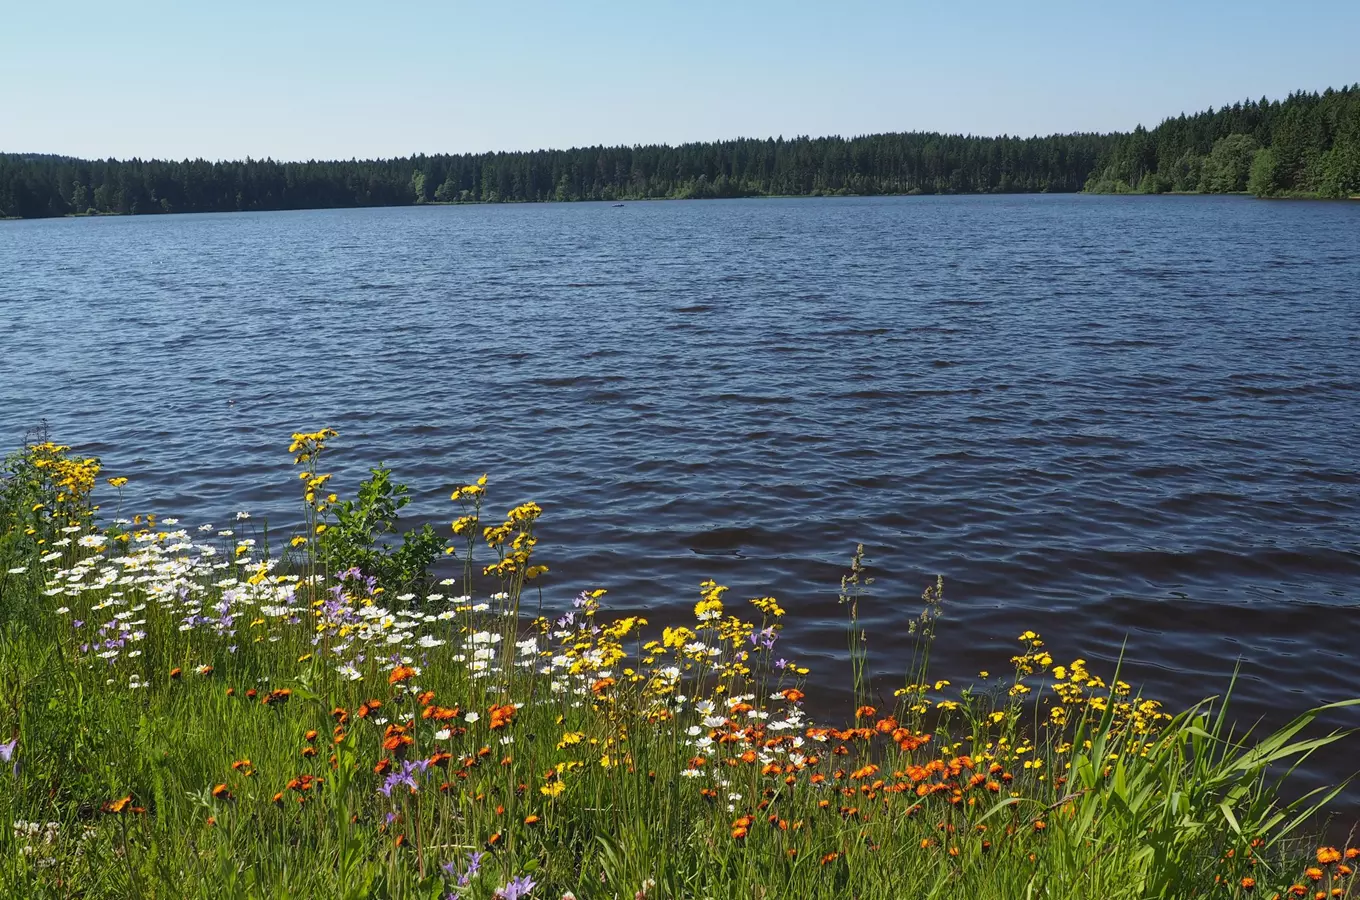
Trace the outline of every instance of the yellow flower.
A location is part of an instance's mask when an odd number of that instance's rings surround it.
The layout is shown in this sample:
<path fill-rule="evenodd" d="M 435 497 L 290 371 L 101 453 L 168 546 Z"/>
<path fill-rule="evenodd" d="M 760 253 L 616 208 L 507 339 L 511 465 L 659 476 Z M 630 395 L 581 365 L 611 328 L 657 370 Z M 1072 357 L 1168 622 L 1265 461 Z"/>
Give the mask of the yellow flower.
<path fill-rule="evenodd" d="M 120 488 L 128 483 L 128 478 L 119 476 L 120 477 L 113 477 L 106 480 L 113 488 Z"/>
<path fill-rule="evenodd" d="M 559 796 L 565 791 L 565 785 L 562 781 L 558 780 L 543 786 L 539 789 L 543 795 L 554 798 Z"/>
<path fill-rule="evenodd" d="M 772 617 L 780 617 L 785 614 L 785 610 L 780 607 L 774 597 L 755 598 L 750 601 L 754 606 L 763 613 Z"/>

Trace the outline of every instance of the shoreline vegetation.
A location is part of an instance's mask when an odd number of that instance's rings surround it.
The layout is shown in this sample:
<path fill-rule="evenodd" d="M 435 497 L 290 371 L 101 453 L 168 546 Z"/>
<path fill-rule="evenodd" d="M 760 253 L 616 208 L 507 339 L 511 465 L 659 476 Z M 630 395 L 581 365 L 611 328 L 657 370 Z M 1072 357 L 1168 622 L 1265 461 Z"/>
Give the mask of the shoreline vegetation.
<path fill-rule="evenodd" d="M 1312 709 L 1271 735 L 1235 728 L 1227 694 L 1174 712 L 1083 660 L 1055 661 L 1036 632 L 1019 634 L 1013 657 L 964 686 L 929 677 L 946 597 L 938 579 L 902 624 L 916 648 L 892 681 L 870 677 L 861 608 L 876 601 L 861 549 L 854 554 L 839 593 L 854 700 L 837 719 L 816 723 L 803 708 L 815 676 L 780 643 L 785 611 L 773 596 L 740 601 L 711 580 L 700 583 L 694 608 L 668 624 L 608 612 L 605 588 L 588 585 L 564 608 L 544 608 L 536 523 L 544 511 L 531 501 L 494 515 L 485 476 L 451 490 L 448 527 L 402 531 L 398 518 L 410 492 L 379 465 L 351 499 L 336 496 L 325 468 L 339 435 L 328 429 L 294 435 L 279 464 L 295 473 L 300 513 L 293 527 L 271 527 L 243 512 L 217 526 L 134 512 L 123 504 L 127 476 L 104 477 L 100 463 L 36 433 L 3 462 L 0 487 L 0 894 L 29 898 L 421 898 L 425 900 L 1011 897 L 1354 898 L 1360 847 L 1320 846 L 1309 837 L 1341 786 L 1294 797 L 1287 776 L 1312 753 L 1351 735 L 1317 730 L 1350 701 Z"/>
<path fill-rule="evenodd" d="M 1025 138 L 906 133 L 814 138 L 745 139 L 666 146 L 605 147 L 337 161 L 87 160 L 55 155 L 0 153 L 0 218 L 36 218 L 91 214 L 141 214 L 399 206 L 435 203 L 565 202 L 794 196 L 848 196 L 992 193 L 1249 193 L 1259 197 L 1310 199 L 1360 197 L 1360 88 L 1359 84 L 1317 93 L 1297 92 L 1282 100 L 1246 101 L 1124 133 L 1055 135 Z"/>

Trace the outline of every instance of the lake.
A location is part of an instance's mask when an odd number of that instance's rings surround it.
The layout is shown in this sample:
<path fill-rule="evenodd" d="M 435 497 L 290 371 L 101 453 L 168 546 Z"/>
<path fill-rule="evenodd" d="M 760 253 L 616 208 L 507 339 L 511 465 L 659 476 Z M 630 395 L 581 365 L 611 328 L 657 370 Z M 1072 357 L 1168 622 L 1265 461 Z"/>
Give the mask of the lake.
<path fill-rule="evenodd" d="M 690 616 L 700 579 L 715 577 L 742 599 L 773 592 L 789 612 L 785 652 L 813 667 L 824 705 L 847 680 L 839 577 L 862 542 L 876 580 L 862 609 L 882 691 L 897 686 L 921 589 L 942 573 L 947 597 L 933 671 L 956 682 L 1006 670 L 1019 631 L 1039 630 L 1060 662 L 1081 655 L 1107 674 L 1125 646 L 1126 678 L 1175 705 L 1220 692 L 1241 659 L 1240 714 L 1278 719 L 1317 701 L 1360 695 L 1360 204 L 1264 202 L 1237 197 L 1002 196 L 814 199 L 444 207 L 0 222 L 0 440 L 10 450 L 44 417 L 59 440 L 104 457 L 106 473 L 130 476 L 125 509 L 226 525 L 239 509 L 284 525 L 298 517 L 297 485 L 286 448 L 292 430 L 337 427 L 331 463 L 351 491 L 367 465 L 385 461 L 416 491 L 416 520 L 451 521 L 450 487 L 488 471 L 496 510 L 533 498 L 544 507 L 545 602 L 558 607 L 583 588 L 606 587 L 615 609 L 648 611 L 654 627 Z M 1314 764 L 1328 778 L 1351 773 L 1349 758 Z"/>

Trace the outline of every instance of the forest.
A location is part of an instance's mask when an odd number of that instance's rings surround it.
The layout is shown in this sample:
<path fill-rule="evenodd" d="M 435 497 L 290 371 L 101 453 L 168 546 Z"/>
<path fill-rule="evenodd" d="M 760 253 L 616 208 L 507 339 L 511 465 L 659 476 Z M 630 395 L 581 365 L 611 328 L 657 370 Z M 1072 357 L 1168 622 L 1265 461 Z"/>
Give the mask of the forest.
<path fill-rule="evenodd" d="M 1283 101 L 1250 101 L 1194 115 L 1167 119 L 1151 131 L 1140 127 L 1127 134 L 1113 136 L 1086 186 L 1087 191 L 1156 193 L 1175 192 L 1231 193 L 1247 191 L 1259 197 L 1348 197 L 1360 194 L 1360 83 L 1340 90 L 1293 94 Z"/>
<path fill-rule="evenodd" d="M 687 144 L 416 156 L 376 160 L 321 161 L 89 160 L 49 154 L 0 153 L 0 217 L 33 218 L 75 215 L 245 211 L 454 203 L 857 195 L 1064 192 L 1250 192 L 1260 196 L 1344 197 L 1360 194 L 1360 88 L 1360 84 L 1318 93 L 1297 92 L 1282 100 L 1247 101 L 1123 133 L 1083 133 L 1030 138 L 965 136 L 913 132 L 844 137 L 745 139 Z"/>

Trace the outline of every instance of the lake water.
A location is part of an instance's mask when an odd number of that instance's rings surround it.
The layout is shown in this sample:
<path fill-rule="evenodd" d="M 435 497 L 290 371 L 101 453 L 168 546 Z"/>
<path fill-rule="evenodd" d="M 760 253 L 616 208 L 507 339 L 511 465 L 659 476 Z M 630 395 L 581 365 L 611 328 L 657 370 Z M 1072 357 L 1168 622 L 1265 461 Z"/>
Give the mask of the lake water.
<path fill-rule="evenodd" d="M 1125 651 L 1131 679 L 1173 703 L 1221 692 L 1240 658 L 1242 715 L 1278 717 L 1319 701 L 1360 695 L 1360 204 L 1263 202 L 1240 198 L 1037 196 L 747 201 L 418 208 L 0 222 L 0 442 L 10 449 L 43 417 L 59 439 L 104 457 L 109 474 L 128 474 L 131 507 L 221 524 L 240 508 L 285 523 L 297 515 L 296 483 L 286 448 L 290 431 L 335 426 L 338 481 L 351 489 L 366 466 L 385 459 L 419 494 L 413 511 L 447 526 L 450 487 L 489 471 L 495 508 L 535 498 L 547 511 L 542 532 L 549 604 L 598 585 L 618 608 L 649 610 L 654 625 L 688 617 L 701 578 L 716 577 L 744 598 L 773 592 L 790 612 L 786 651 L 814 667 L 825 704 L 846 671 L 838 579 L 859 541 L 878 579 L 863 610 L 884 691 L 894 687 L 920 591 L 940 572 L 948 598 L 934 670 L 960 684 L 982 668 L 1003 672 L 1019 630 L 1040 630 L 1060 659 L 1081 655 L 1104 669 Z M 1316 765 L 1323 776 L 1350 774 L 1350 756 Z"/>

